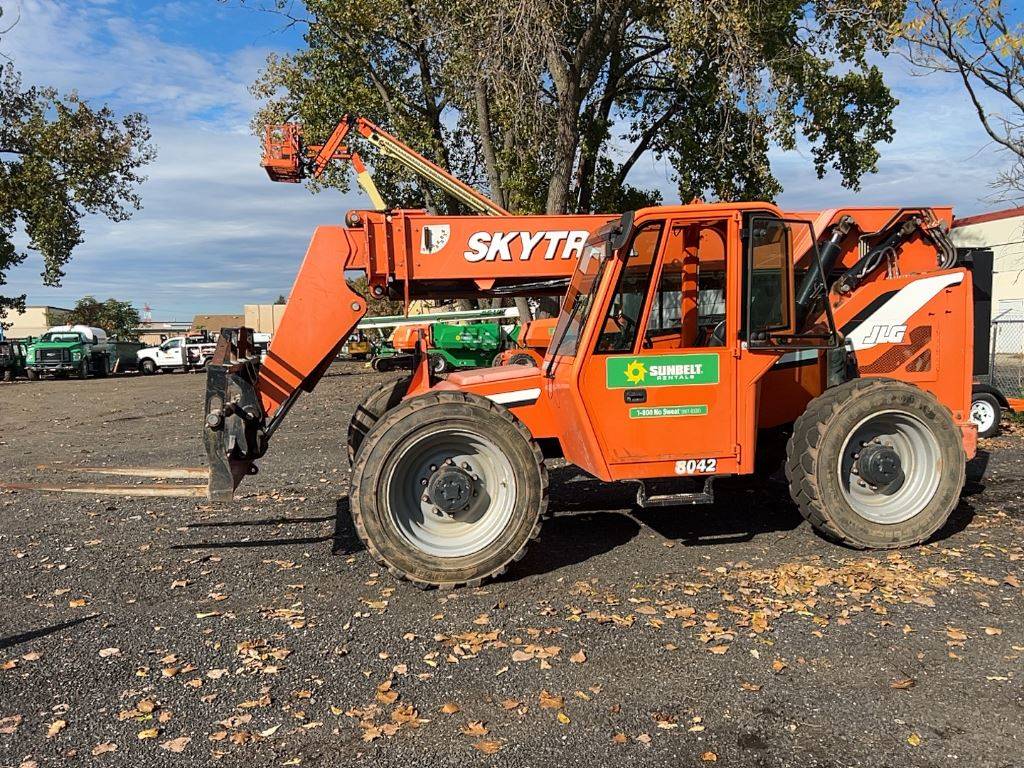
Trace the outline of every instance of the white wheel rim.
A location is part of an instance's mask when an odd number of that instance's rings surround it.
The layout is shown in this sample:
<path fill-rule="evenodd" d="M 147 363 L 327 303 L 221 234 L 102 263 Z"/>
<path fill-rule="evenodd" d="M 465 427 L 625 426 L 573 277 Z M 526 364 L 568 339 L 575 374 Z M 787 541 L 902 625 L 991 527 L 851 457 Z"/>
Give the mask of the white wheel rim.
<path fill-rule="evenodd" d="M 511 521 L 517 496 L 517 482 L 511 461 L 496 445 L 483 435 L 467 429 L 441 426 L 420 434 L 400 447 L 384 480 L 383 499 L 388 519 L 405 541 L 418 550 L 433 557 L 452 558 L 474 554 L 486 548 L 502 535 Z M 466 465 L 477 480 L 474 486 L 478 493 L 470 502 L 468 507 L 451 515 L 441 513 L 425 496 L 426 482 L 447 460 L 459 467 Z"/>
<path fill-rule="evenodd" d="M 970 419 L 977 427 L 980 432 L 984 432 L 990 429 L 995 422 L 995 410 L 990 402 L 982 400 L 972 402 L 970 415 Z"/>
<path fill-rule="evenodd" d="M 856 425 L 844 442 L 837 466 L 843 496 L 855 513 L 872 522 L 889 525 L 904 522 L 919 514 L 933 498 L 940 484 L 942 468 L 939 444 L 934 434 L 917 416 L 901 411 L 886 411 L 873 414 Z M 886 493 L 872 487 L 857 474 L 856 468 L 860 450 L 871 443 L 891 447 L 899 457 L 904 480 L 897 491 Z"/>

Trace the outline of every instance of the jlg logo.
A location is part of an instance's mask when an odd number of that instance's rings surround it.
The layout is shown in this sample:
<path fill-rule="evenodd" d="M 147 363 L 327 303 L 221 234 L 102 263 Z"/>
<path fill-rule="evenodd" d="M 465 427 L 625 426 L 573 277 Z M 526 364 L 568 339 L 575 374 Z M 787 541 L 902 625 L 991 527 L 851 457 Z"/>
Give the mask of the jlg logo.
<path fill-rule="evenodd" d="M 536 232 L 514 231 L 512 232 L 476 232 L 469 237 L 468 248 L 464 254 L 466 261 L 473 263 L 484 261 L 512 261 L 516 258 L 522 261 L 528 261 L 536 251 L 543 249 L 543 259 L 552 260 L 558 256 L 563 259 L 579 257 L 590 233 L 586 231 L 558 231 Z"/>
<path fill-rule="evenodd" d="M 903 341 L 907 329 L 907 325 L 890 325 L 876 324 L 869 329 L 864 342 L 864 346 L 873 346 L 878 344 L 891 343 L 899 343 Z"/>

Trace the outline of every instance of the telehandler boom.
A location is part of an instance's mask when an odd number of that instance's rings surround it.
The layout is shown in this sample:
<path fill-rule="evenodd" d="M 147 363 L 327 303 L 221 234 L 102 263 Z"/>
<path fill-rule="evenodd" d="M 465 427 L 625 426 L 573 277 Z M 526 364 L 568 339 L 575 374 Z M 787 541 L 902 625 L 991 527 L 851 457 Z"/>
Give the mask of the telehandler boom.
<path fill-rule="evenodd" d="M 708 502 L 715 477 L 754 473 L 759 430 L 789 425 L 786 471 L 793 499 L 809 522 L 827 538 L 863 549 L 901 547 L 927 540 L 956 507 L 977 434 L 969 419 L 972 328 L 971 264 L 948 243 L 949 208 L 850 208 L 787 213 L 768 203 L 718 203 L 648 208 L 618 216 L 430 216 L 419 210 L 349 212 L 345 226 L 317 229 L 264 364 L 253 352 L 249 329 L 225 329 L 209 371 L 204 435 L 210 462 L 210 497 L 227 501 L 243 477 L 251 473 L 299 392 L 312 390 L 367 307 L 346 282 L 346 270 L 365 271 L 372 292 L 400 297 L 534 292 L 561 265 L 572 266 L 572 276 L 543 366 L 504 367 L 456 373 L 438 382 L 422 359 L 413 376 L 371 393 L 356 411 L 348 436 L 352 470 L 351 511 L 367 550 L 394 574 L 423 586 L 473 585 L 503 572 L 537 535 L 548 505 L 545 455 L 560 455 L 601 480 L 637 482 L 639 505 Z M 306 162 L 301 151 L 291 152 L 297 168 Z M 289 180 L 302 171 L 274 171 Z"/>

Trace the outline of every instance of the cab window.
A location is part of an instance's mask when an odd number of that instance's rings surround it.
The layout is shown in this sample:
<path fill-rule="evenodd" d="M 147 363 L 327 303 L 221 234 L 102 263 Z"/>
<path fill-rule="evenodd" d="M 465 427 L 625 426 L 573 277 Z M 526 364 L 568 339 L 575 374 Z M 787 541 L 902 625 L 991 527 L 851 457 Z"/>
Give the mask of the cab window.
<path fill-rule="evenodd" d="M 166 341 L 160 348 L 166 351 L 176 349 L 181 345 L 181 338 L 176 338 Z"/>
<path fill-rule="evenodd" d="M 785 221 L 761 217 L 751 219 L 748 270 L 748 311 L 747 318 L 748 338 L 753 339 L 772 331 L 784 330 L 790 327 L 789 273 L 791 269 L 789 251 L 789 230 Z"/>
<path fill-rule="evenodd" d="M 625 263 L 620 273 L 617 286 L 602 325 L 595 349 L 596 353 L 624 353 L 632 350 L 641 323 L 643 308 L 655 265 L 663 228 L 663 221 L 642 225 L 635 233 L 626 253 Z M 667 321 L 671 322 L 672 308 L 666 308 Z"/>
<path fill-rule="evenodd" d="M 664 349 L 725 346 L 726 233 L 728 221 L 718 221 L 671 225 L 668 236 L 656 293 L 653 297 L 648 315 L 643 347 L 651 349 Z"/>

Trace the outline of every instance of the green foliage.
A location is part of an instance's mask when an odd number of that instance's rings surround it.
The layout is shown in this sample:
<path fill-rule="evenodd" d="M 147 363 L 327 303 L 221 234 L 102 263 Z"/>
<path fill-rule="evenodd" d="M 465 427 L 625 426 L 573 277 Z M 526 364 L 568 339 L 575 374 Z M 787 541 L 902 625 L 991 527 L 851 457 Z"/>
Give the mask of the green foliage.
<path fill-rule="evenodd" d="M 649 152 L 668 162 L 682 198 L 773 199 L 782 189 L 771 168 L 770 150 L 807 144 L 816 175 L 838 172 L 843 184 L 855 190 L 864 174 L 876 171 L 878 143 L 891 140 L 894 99 L 867 54 L 888 51 L 893 39 L 888 30 L 902 19 L 906 0 L 596 0 L 491 0 L 305 0 L 306 15 L 296 15 L 290 2 L 267 5 L 306 30 L 306 46 L 291 56 L 272 58 L 252 90 L 266 104 L 254 124 L 298 119 L 312 142 L 323 140 L 344 113 L 367 116 L 467 182 L 481 186 L 498 203 L 516 212 L 613 211 L 658 200 L 654 193 L 626 183 L 637 161 Z M 427 205 L 441 211 L 451 208 L 404 171 L 375 156 L 370 158 L 381 193 L 390 205 Z M 346 169 L 338 167 L 320 183 L 348 190 Z"/>
<path fill-rule="evenodd" d="M 81 221 L 86 214 L 101 214 L 113 221 L 125 221 L 141 206 L 136 186 L 145 179 L 138 170 L 155 157 L 147 119 L 137 112 L 118 119 L 108 107 L 92 108 L 74 93 L 63 96 L 48 87 L 24 87 L 12 63 L 0 68 L 0 286 L 5 285 L 6 272 L 26 259 L 29 251 L 39 252 L 43 259 L 42 281 L 47 286 L 58 286 L 75 247 L 83 241 Z M 0 297 L 0 320 L 9 309 L 24 309 L 24 297 Z M 28 239 L 27 249 L 19 249 L 13 240 L 19 225 Z"/>
<path fill-rule="evenodd" d="M 273 304 L 278 305 L 283 305 L 287 304 L 287 298 L 282 294 L 280 294 Z"/>
<path fill-rule="evenodd" d="M 121 341 L 137 341 L 139 336 L 138 332 L 141 319 L 138 311 L 129 303 L 110 298 L 104 302 L 100 302 L 91 296 L 85 296 L 77 302 L 66 320 L 66 324 L 78 324 L 101 328 Z"/>

